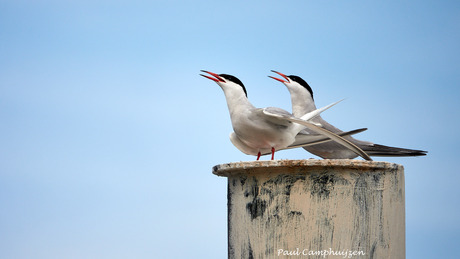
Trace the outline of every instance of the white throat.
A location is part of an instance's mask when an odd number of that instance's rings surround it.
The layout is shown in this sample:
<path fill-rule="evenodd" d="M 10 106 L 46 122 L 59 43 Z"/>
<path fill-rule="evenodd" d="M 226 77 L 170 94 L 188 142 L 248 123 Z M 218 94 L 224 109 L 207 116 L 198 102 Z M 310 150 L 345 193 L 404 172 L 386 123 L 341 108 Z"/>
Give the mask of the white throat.
<path fill-rule="evenodd" d="M 243 90 L 240 86 L 235 86 L 229 87 L 226 86 L 222 87 L 227 102 L 228 110 L 229 110 L 232 121 L 233 122 L 235 118 L 236 117 L 240 114 L 251 109 L 255 108 L 249 101 L 245 94 Z"/>
<path fill-rule="evenodd" d="M 311 95 L 307 90 L 302 88 L 302 89 L 290 87 L 288 87 L 291 97 L 292 108 L 292 112 L 295 117 L 300 117 L 312 111 L 316 110 L 316 107 L 313 99 Z"/>

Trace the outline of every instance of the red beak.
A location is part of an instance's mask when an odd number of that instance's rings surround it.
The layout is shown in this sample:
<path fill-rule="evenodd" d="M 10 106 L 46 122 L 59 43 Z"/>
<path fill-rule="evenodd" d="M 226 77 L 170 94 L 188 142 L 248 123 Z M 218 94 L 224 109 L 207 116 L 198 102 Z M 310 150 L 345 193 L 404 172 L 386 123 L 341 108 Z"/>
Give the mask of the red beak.
<path fill-rule="evenodd" d="M 217 74 L 215 73 L 203 70 L 201 70 L 202 72 L 207 73 L 215 77 L 216 78 L 211 77 L 207 75 L 199 74 L 202 76 L 212 80 L 216 82 L 225 82 L 225 80 Z"/>
<path fill-rule="evenodd" d="M 283 83 L 289 83 L 290 80 L 289 79 L 287 76 L 279 72 L 272 70 L 271 71 L 275 73 L 276 73 L 284 78 L 285 80 L 271 76 L 268 76 L 273 79 L 274 79 Z"/>

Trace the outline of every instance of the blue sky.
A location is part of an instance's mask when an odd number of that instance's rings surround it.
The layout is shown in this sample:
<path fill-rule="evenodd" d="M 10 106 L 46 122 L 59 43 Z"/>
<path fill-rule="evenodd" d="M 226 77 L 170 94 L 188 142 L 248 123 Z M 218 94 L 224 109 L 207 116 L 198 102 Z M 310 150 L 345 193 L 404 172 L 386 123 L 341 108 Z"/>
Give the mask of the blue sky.
<path fill-rule="evenodd" d="M 460 237 L 460 210 L 456 201 L 460 197 L 458 168 L 459 118 L 460 4 L 456 1 L 387 1 L 381 2 L 329 1 L 30 1 L 0 1 L 0 222 L 0 258 L 225 258 L 227 254 L 226 197 L 226 179 L 211 175 L 212 166 L 223 163 L 254 160 L 233 147 L 227 136 L 232 130 L 223 92 L 216 84 L 199 76 L 201 69 L 235 75 L 246 85 L 250 101 L 257 107 L 275 106 L 290 110 L 289 93 L 283 85 L 267 77 L 271 69 L 303 77 L 313 88 L 317 105 L 323 106 L 343 98 L 347 99 L 323 114 L 323 118 L 345 130 L 365 127 L 370 128 L 358 138 L 381 144 L 428 150 L 429 156 L 417 158 L 376 158 L 405 165 L 406 187 L 406 228 L 407 258 L 457 258 L 460 253 L 457 241 Z M 301 149 L 276 153 L 276 159 L 301 159 L 314 157 Z"/>

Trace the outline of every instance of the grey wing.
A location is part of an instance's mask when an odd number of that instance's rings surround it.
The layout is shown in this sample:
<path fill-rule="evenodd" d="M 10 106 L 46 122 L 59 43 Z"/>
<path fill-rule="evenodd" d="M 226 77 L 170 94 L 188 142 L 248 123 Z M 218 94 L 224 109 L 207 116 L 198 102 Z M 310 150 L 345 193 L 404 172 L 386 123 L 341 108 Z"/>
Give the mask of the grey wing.
<path fill-rule="evenodd" d="M 287 147 L 280 150 L 298 148 L 308 146 L 310 146 L 320 144 L 332 141 L 332 139 L 323 135 L 319 134 L 312 134 L 304 130 L 299 133 L 296 137 L 296 139 L 294 143 Z M 366 128 L 360 128 L 362 129 L 358 129 L 350 131 L 338 133 L 339 136 L 344 137 L 353 135 L 364 131 L 368 129 Z M 266 155 L 271 154 L 271 150 L 270 149 L 266 149 L 264 150 L 260 150 L 262 155 Z M 237 146 L 240 150 L 244 152 L 241 148 Z"/>
<path fill-rule="evenodd" d="M 280 108 L 274 107 L 268 107 L 259 109 L 257 111 L 264 115 L 265 120 L 270 123 L 282 126 L 288 126 L 293 125 L 291 121 L 285 119 L 285 116 L 289 116 L 287 117 L 293 116 L 292 114 L 285 110 Z"/>
<path fill-rule="evenodd" d="M 330 138 L 336 142 L 346 147 L 352 151 L 366 160 L 371 161 L 373 160 L 360 148 L 359 147 L 348 140 L 338 135 L 327 130 L 310 123 L 294 117 L 290 117 L 292 118 L 286 118 L 289 120 L 300 124 L 305 126 L 311 130 L 324 135 Z"/>
<path fill-rule="evenodd" d="M 342 130 L 329 123 L 325 120 L 322 117 L 318 116 L 315 121 L 316 122 L 321 125 L 321 127 L 338 135 L 343 132 Z M 360 140 L 356 139 L 351 136 L 347 136 L 346 139 L 352 142 L 358 146 L 362 148 L 362 146 L 371 145 L 375 144 L 374 143 L 367 141 Z"/>
<path fill-rule="evenodd" d="M 332 141 L 332 139 L 321 134 L 312 134 L 307 131 L 308 130 L 302 130 L 296 137 L 296 141 L 286 148 L 287 149 L 297 148 L 299 147 L 310 146 L 328 142 Z M 350 131 L 337 133 L 337 135 L 341 136 L 342 137 L 346 137 L 360 133 L 367 130 L 367 128 L 359 128 L 361 129 L 352 130 Z"/>
<path fill-rule="evenodd" d="M 264 108 L 264 113 L 269 116 L 271 116 L 297 123 L 308 128 L 309 129 L 317 133 L 325 136 L 346 147 L 358 155 L 362 157 L 366 160 L 372 161 L 372 159 L 360 148 L 351 142 L 341 137 L 336 134 L 315 125 L 307 121 L 293 116 L 288 114 L 270 113 L 270 110 L 265 110 Z M 320 110 L 325 108 L 321 108 Z M 305 114 L 303 117 L 304 118 Z"/>

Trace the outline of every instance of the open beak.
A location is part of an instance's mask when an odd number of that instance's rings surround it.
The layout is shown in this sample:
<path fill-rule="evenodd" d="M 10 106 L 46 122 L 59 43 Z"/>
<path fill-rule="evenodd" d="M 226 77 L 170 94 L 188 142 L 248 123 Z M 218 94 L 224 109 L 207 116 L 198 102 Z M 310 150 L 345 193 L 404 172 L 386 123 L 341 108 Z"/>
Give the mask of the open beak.
<path fill-rule="evenodd" d="M 284 78 L 285 80 L 271 76 L 267 76 L 269 77 L 276 80 L 281 82 L 284 83 L 289 83 L 290 80 L 289 79 L 287 76 L 279 72 L 272 70 L 271 71 L 275 73 L 276 73 Z"/>
<path fill-rule="evenodd" d="M 202 72 L 207 73 L 213 76 L 215 77 L 212 77 L 207 75 L 199 74 L 202 76 L 212 80 L 216 82 L 225 82 L 225 80 L 217 74 L 215 73 L 203 70 L 201 70 Z"/>

